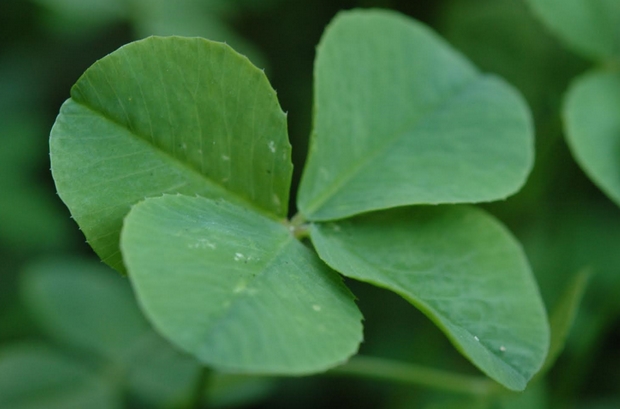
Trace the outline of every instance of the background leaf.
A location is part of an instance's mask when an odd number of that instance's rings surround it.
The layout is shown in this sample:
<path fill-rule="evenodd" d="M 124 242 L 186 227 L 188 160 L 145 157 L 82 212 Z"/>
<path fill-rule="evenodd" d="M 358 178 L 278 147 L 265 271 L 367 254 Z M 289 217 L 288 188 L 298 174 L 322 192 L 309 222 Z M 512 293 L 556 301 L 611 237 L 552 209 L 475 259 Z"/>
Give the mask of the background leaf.
<path fill-rule="evenodd" d="M 533 15 L 526 2 L 522 0 L 447 0 L 440 9 L 439 22 L 439 32 L 452 45 L 464 54 L 478 67 L 483 71 L 497 74 L 516 87 L 526 99 L 538 126 L 557 116 L 560 101 L 570 80 L 583 69 L 589 67 L 589 62 L 583 61 L 560 45 L 558 39 L 550 33 L 540 20 Z M 545 150 L 551 139 L 544 128 L 536 133 L 536 160 L 540 159 L 541 151 Z M 526 188 L 531 187 L 532 181 L 530 176 Z"/>
<path fill-rule="evenodd" d="M 246 373 L 277 374 L 304 374 L 325 370 L 344 361 L 356 351 L 361 338 L 361 316 L 350 294 L 337 275 L 330 270 L 307 248 L 296 240 L 285 225 L 223 201 L 167 195 L 159 198 L 150 198 L 135 206 L 126 218 L 121 241 L 124 259 L 143 311 L 164 336 L 217 370 Z"/>
<path fill-rule="evenodd" d="M 520 393 L 507 394 L 500 399 L 499 404 L 493 406 L 489 409 L 546 409 L 550 407 L 550 400 L 548 396 L 548 389 L 545 383 L 546 382 L 538 381 L 530 384 L 526 390 Z"/>
<path fill-rule="evenodd" d="M 0 406 L 4 409 L 81 409 L 85 408 L 100 409 L 119 409 L 123 407 L 119 391 L 112 380 L 103 378 L 79 363 L 44 345 L 35 343 L 29 343 L 3 348 L 0 352 Z"/>
<path fill-rule="evenodd" d="M 480 75 L 473 66 L 425 26 L 395 13 L 380 11 L 356 11 L 339 14 L 328 27 L 320 43 L 315 64 L 315 119 L 308 161 L 302 180 L 298 200 L 301 213 L 311 220 L 325 220 L 341 218 L 367 211 L 411 204 L 445 203 L 490 201 L 506 197 L 520 188 L 531 168 L 533 152 L 532 124 L 528 109 L 521 97 L 509 86 L 497 77 Z"/>
<path fill-rule="evenodd" d="M 586 173 L 616 204 L 620 205 L 620 72 L 590 72 L 574 81 L 569 90 L 565 102 L 563 113 L 567 141 L 576 160 Z"/>
<path fill-rule="evenodd" d="M 490 377 L 512 390 L 523 390 L 527 382 L 541 366 L 546 355 L 549 341 L 549 332 L 545 310 L 533 277 L 521 248 L 505 228 L 480 210 L 466 207 L 440 207 L 436 208 L 405 208 L 371 214 L 339 222 L 313 225 L 311 231 L 312 240 L 321 258 L 329 265 L 346 276 L 389 289 L 401 295 L 427 315 L 444 331 L 455 347 Z"/>
<path fill-rule="evenodd" d="M 533 11 L 547 24 L 549 28 L 569 46 L 578 52 L 593 59 L 604 59 L 620 57 L 620 3 L 616 0 L 528 0 Z"/>
<path fill-rule="evenodd" d="M 127 5 L 128 0 L 85 0 L 81 1 L 77 0 L 35 0 L 35 2 L 40 4 L 46 10 L 52 11 L 58 15 L 57 19 L 65 23 L 68 21 L 72 22 L 71 27 L 75 30 L 76 26 L 83 30 L 104 26 L 115 20 L 126 17 L 129 12 Z"/>
<path fill-rule="evenodd" d="M 46 132 L 36 117 L 17 110 L 3 111 L 0 105 L 0 123 L 2 127 L 2 136 L 0 140 L 0 189 L 3 193 L 0 202 L 0 240 L 5 243 L 11 245 L 11 253 L 19 252 L 28 247 L 39 252 L 46 249 L 57 251 L 70 241 L 68 232 L 70 225 L 65 219 L 61 208 L 56 208 L 51 188 L 48 192 L 37 178 L 36 165 L 38 159 L 47 156 L 45 147 L 39 143 L 44 139 L 36 139 Z M 0 90 L 6 88 L 0 83 Z"/>
<path fill-rule="evenodd" d="M 108 359 L 119 360 L 136 340 L 150 331 L 150 327 L 139 311 L 126 280 L 111 273 L 104 265 L 84 260 L 69 260 L 63 261 L 42 261 L 28 267 L 22 277 L 21 288 L 22 298 L 45 331 L 62 343 L 104 356 Z"/>
<path fill-rule="evenodd" d="M 154 408 L 167 408 L 187 404 L 193 397 L 201 368 L 197 361 L 175 349 L 152 330 L 140 311 L 126 279 L 122 278 L 100 263 L 77 259 L 61 260 L 43 260 L 30 266 L 23 275 L 21 288 L 24 301 L 39 323 L 57 342 L 89 357 L 91 366 L 98 366 L 101 372 L 110 373 L 116 383 L 120 385 L 134 397 Z"/>
<path fill-rule="evenodd" d="M 209 376 L 208 383 L 208 387 L 205 393 L 205 406 L 212 408 L 226 408 L 247 406 L 263 399 L 273 392 L 278 378 L 215 373 L 213 373 Z"/>
<path fill-rule="evenodd" d="M 246 56 L 258 67 L 264 68 L 267 64 L 260 52 L 249 42 L 228 24 L 231 16 L 241 11 L 237 5 L 238 1 L 206 0 L 179 0 L 172 2 L 165 0 L 133 0 L 132 9 L 133 9 L 132 18 L 137 37 L 142 38 L 152 35 L 158 35 L 162 36 L 175 35 L 194 37 L 195 36 L 206 38 L 210 40 L 224 42 L 230 45 L 238 52 Z"/>
<path fill-rule="evenodd" d="M 180 352 L 158 334 L 152 331 L 133 343 L 128 351 L 124 369 L 126 376 L 126 389 L 131 396 L 153 408 L 189 407 L 195 398 L 197 386 L 204 381 L 200 375 L 204 368 L 192 357 Z"/>
<path fill-rule="evenodd" d="M 286 119 L 265 76 L 246 59 L 225 45 L 197 38 L 153 37 L 123 47 L 91 66 L 72 89 L 71 98 L 63 106 L 52 131 L 50 146 L 53 172 L 58 192 L 99 256 L 114 268 L 122 269 L 121 257 L 118 251 L 118 238 L 123 218 L 132 204 L 146 197 L 172 192 L 227 198 L 276 217 L 286 216 L 292 168 L 286 130 Z"/>
<path fill-rule="evenodd" d="M 620 291 L 620 253 L 617 248 L 620 241 L 620 222 L 617 205 L 607 199 L 592 185 L 591 190 L 596 201 L 581 193 L 579 200 L 556 199 L 558 203 L 523 236 L 523 243 L 538 277 L 541 290 L 550 311 L 554 311 L 553 305 L 561 305 L 567 297 L 565 291 L 576 271 L 588 270 L 592 272 L 586 291 L 580 303 L 562 354 L 553 367 L 549 376 L 553 381 L 554 400 L 567 403 L 574 402 L 587 391 L 596 391 L 595 395 L 613 395 L 617 388 L 618 371 L 615 365 L 605 370 L 607 362 L 617 362 L 620 356 L 615 347 L 615 325 L 620 315 L 620 299 L 616 296 Z M 573 172 L 574 180 L 581 176 L 581 172 L 577 169 Z"/>
<path fill-rule="evenodd" d="M 542 369 L 538 375 L 543 374 L 552 367 L 556 360 L 563 350 L 567 339 L 570 333 L 587 285 L 590 274 L 586 269 L 573 277 L 566 286 L 566 288 L 550 314 L 550 325 L 551 333 L 549 351 Z"/>

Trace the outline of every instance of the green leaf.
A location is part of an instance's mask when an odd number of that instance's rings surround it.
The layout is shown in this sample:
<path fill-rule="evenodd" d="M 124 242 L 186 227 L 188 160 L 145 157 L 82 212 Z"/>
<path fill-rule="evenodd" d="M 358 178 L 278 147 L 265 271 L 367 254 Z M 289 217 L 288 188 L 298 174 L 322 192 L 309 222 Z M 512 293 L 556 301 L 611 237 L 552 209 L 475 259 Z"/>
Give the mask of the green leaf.
<path fill-rule="evenodd" d="M 131 395 L 146 403 L 148 408 L 164 408 L 189 407 L 195 398 L 195 392 L 197 388 L 197 383 L 202 381 L 200 374 L 203 369 L 196 360 L 174 348 L 157 333 L 151 331 L 132 344 L 128 354 L 125 370 L 127 375 L 126 381 L 127 389 Z"/>
<path fill-rule="evenodd" d="M 522 92 L 536 118 L 542 123 L 551 115 L 557 115 L 556 108 L 560 95 L 564 93 L 570 79 L 582 71 L 587 64 L 559 45 L 558 41 L 532 13 L 527 4 L 521 0 L 448 0 L 439 9 L 438 24 L 440 32 L 450 44 L 462 52 L 482 70 L 498 74 Z M 536 134 L 537 149 L 544 148 L 541 144 L 549 139 L 546 133 L 540 132 Z"/>
<path fill-rule="evenodd" d="M 404 208 L 370 214 L 339 222 L 311 225 L 311 238 L 321 258 L 330 266 L 345 275 L 398 293 L 428 316 L 447 336 L 458 350 L 486 374 L 509 389 L 522 390 L 528 381 L 541 366 L 546 355 L 549 341 L 549 330 L 544 307 L 535 282 L 522 250 L 510 233 L 494 219 L 477 209 L 466 207 L 427 207 L 423 208 Z"/>
<path fill-rule="evenodd" d="M 29 266 L 22 278 L 22 294 L 25 302 L 46 332 L 65 345 L 79 348 L 86 353 L 95 354 L 109 371 L 116 374 L 116 382 L 126 385 L 125 389 L 138 398 L 149 403 L 149 407 L 176 407 L 192 398 L 201 368 L 197 361 L 171 347 L 168 343 L 152 330 L 138 308 L 127 279 L 114 274 L 101 263 L 66 259 L 61 261 L 45 260 Z"/>
<path fill-rule="evenodd" d="M 590 72 L 574 81 L 569 90 L 565 102 L 563 113 L 567 141 L 576 160 L 584 171 L 597 186 L 611 199 L 620 206 L 620 159 L 618 148 L 620 141 L 620 73 L 604 72 Z"/>
<path fill-rule="evenodd" d="M 583 55 L 596 60 L 620 57 L 620 3 L 616 0 L 528 0 L 533 10 L 553 32 L 569 46 Z"/>
<path fill-rule="evenodd" d="M 257 67 L 265 67 L 265 60 L 257 49 L 234 30 L 227 23 L 233 18 L 236 13 L 244 12 L 230 1 L 212 0 L 179 0 L 172 2 L 168 0 L 134 0 L 132 4 L 134 11 L 132 15 L 133 24 L 137 37 L 142 38 L 152 35 L 165 36 L 172 35 L 207 38 L 213 41 L 220 41 L 229 44 L 238 52 L 247 56 Z"/>
<path fill-rule="evenodd" d="M 136 341 L 151 329 L 138 308 L 126 280 L 114 274 L 102 264 L 87 260 L 43 260 L 28 267 L 22 276 L 21 287 L 22 298 L 37 321 L 46 332 L 64 344 L 97 354 L 110 360 L 120 360 Z"/>
<path fill-rule="evenodd" d="M 222 201 L 168 195 L 148 199 L 133 208 L 126 219 L 121 238 L 123 256 L 142 309 L 158 330 L 167 338 L 215 369 L 234 372 L 266 374 L 305 374 L 325 370 L 344 361 L 355 352 L 362 337 L 361 316 L 348 290 L 337 275 L 326 267 L 313 252 L 295 239 L 286 225 L 269 219 L 249 210 Z"/>
<path fill-rule="evenodd" d="M 48 10 L 43 15 L 49 19 L 51 14 L 56 14 L 66 23 L 73 23 L 73 29 L 77 27 L 84 28 L 103 27 L 128 16 L 130 12 L 125 0 L 34 0 L 43 8 Z"/>
<path fill-rule="evenodd" d="M 123 407 L 120 394 L 112 381 L 99 377 L 89 369 L 48 347 L 41 344 L 29 343 L 6 347 L 0 351 L 0 406 L 4 409 L 81 409 L 85 408 L 94 409 L 119 409 Z"/>
<path fill-rule="evenodd" d="M 2 125 L 2 134 L 0 140 L 0 189 L 2 196 L 0 203 L 0 240 L 11 247 L 11 254 L 32 251 L 40 253 L 43 249 L 57 251 L 69 242 L 70 225 L 65 219 L 61 210 L 57 208 L 55 199 L 41 182 L 37 169 L 47 156 L 46 148 L 41 143 L 41 137 L 45 137 L 46 131 L 39 116 L 30 112 L 1 107 L 4 101 L 0 101 L 0 121 Z M 5 89 L 4 84 L 0 84 L 0 89 Z"/>
<path fill-rule="evenodd" d="M 302 179 L 298 200 L 301 213 L 312 221 L 342 218 L 367 211 L 411 204 L 478 202 L 504 198 L 520 188 L 532 166 L 533 154 L 532 122 L 526 104 L 512 88 L 498 78 L 481 74 L 465 59 L 425 26 L 403 16 L 388 11 L 353 11 L 339 14 L 326 30 L 317 51 L 314 97 L 315 109 L 314 127 L 307 166 Z"/>
<path fill-rule="evenodd" d="M 256 405 L 260 400 L 265 398 L 276 390 L 277 378 L 271 377 L 262 377 L 230 374 L 214 373 L 209 376 L 207 388 L 205 392 L 205 407 L 214 408 L 231 408 L 244 406 L 248 407 L 252 404 Z"/>
<path fill-rule="evenodd" d="M 550 394 L 547 385 L 543 382 L 539 381 L 531 383 L 525 391 L 521 393 L 506 394 L 500 397 L 499 404 L 491 408 L 495 409 L 548 409 L 550 406 Z"/>
<path fill-rule="evenodd" d="M 63 106 L 53 129 L 50 142 L 52 169 L 58 192 L 99 256 L 114 268 L 123 270 L 118 240 L 123 218 L 132 205 L 147 197 L 170 193 L 196 194 L 214 198 L 223 197 L 275 217 L 283 217 L 287 214 L 288 194 L 292 169 L 285 114 L 281 111 L 275 93 L 262 72 L 226 45 L 196 38 L 152 37 L 125 46 L 92 65 L 72 88 L 71 97 Z"/>
<path fill-rule="evenodd" d="M 563 293 L 550 314 L 550 325 L 551 333 L 549 350 L 544 364 L 538 376 L 541 376 L 552 367 L 558 357 L 563 350 L 574 321 L 585 291 L 590 275 L 590 271 L 586 270 L 575 275 L 567 285 Z"/>

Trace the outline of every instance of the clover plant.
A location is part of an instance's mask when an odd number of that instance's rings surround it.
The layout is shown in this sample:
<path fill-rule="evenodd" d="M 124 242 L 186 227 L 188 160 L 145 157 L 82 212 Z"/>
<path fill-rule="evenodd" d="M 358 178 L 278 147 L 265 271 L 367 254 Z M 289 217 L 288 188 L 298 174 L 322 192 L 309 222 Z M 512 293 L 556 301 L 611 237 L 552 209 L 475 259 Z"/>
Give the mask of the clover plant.
<path fill-rule="evenodd" d="M 307 375 L 337 367 L 355 354 L 362 339 L 362 314 L 339 274 L 396 292 L 429 317 L 465 357 L 491 378 L 511 390 L 522 390 L 543 364 L 549 345 L 549 328 L 545 308 L 521 246 L 496 218 L 468 204 L 505 199 L 523 186 L 533 162 L 533 127 L 529 111 L 521 96 L 502 79 L 482 73 L 425 25 L 390 11 L 358 10 L 339 13 L 326 29 L 317 50 L 314 81 L 314 115 L 309 154 L 297 195 L 297 213 L 287 220 L 292 167 L 286 117 L 264 73 L 225 44 L 198 38 L 152 37 L 126 45 L 92 65 L 75 84 L 54 125 L 50 140 L 52 171 L 60 195 L 101 260 L 128 276 L 144 314 L 164 337 L 214 370 L 248 374 Z"/>
<path fill-rule="evenodd" d="M 529 0 L 532 9 L 565 44 L 579 54 L 597 63 L 598 67 L 587 72 L 573 81 L 565 97 L 563 112 L 564 127 L 567 141 L 576 160 L 592 181 L 612 200 L 620 206 L 620 161 L 618 161 L 618 152 L 620 141 L 620 2 L 613 0 Z"/>

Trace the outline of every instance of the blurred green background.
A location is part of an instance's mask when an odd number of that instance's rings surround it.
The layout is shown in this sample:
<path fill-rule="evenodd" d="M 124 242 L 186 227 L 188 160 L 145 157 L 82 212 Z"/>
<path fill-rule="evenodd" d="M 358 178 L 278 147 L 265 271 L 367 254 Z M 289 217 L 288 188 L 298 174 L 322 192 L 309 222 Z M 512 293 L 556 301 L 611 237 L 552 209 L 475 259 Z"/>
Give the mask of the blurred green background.
<path fill-rule="evenodd" d="M 49 169 L 48 134 L 61 104 L 69 95 L 70 87 L 90 64 L 126 43 L 150 35 L 189 35 L 227 42 L 265 70 L 288 116 L 295 169 L 292 198 L 304 163 L 311 120 L 313 62 L 315 47 L 325 26 L 339 10 L 357 7 L 378 7 L 396 9 L 431 26 L 485 71 L 501 75 L 521 91 L 531 106 L 537 129 L 536 166 L 524 190 L 508 200 L 483 206 L 505 222 L 524 245 L 550 311 L 569 282 L 578 272 L 588 269 L 592 274 L 565 351 L 547 377 L 522 396 L 510 397 L 498 405 L 507 408 L 620 408 L 620 211 L 584 175 L 570 155 L 563 137 L 560 112 L 562 98 L 571 79 L 591 66 L 563 47 L 519 0 L 43 0 L 1 0 L 0 5 L 0 408 L 111 408 L 198 407 L 195 402 L 214 407 L 285 408 L 347 407 L 364 408 L 475 408 L 479 403 L 457 395 L 448 395 L 413 387 L 329 376 L 283 379 L 235 377 L 213 374 L 203 378 L 195 361 L 177 352 L 152 331 L 137 309 L 127 281 L 98 261 L 55 192 Z M 478 374 L 427 319 L 395 295 L 359 283 L 349 282 L 365 318 L 365 340 L 360 352 L 465 373 Z M 23 406 L 10 406 L 16 396 L 30 396 Z"/>

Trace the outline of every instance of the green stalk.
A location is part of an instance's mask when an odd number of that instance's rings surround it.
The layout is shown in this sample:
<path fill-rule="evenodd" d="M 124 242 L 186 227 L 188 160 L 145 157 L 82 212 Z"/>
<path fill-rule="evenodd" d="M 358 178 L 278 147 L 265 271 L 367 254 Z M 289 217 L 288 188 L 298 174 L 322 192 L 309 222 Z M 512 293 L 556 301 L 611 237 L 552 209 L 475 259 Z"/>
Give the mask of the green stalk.
<path fill-rule="evenodd" d="M 196 389 L 195 389 L 191 403 L 190 409 L 200 409 L 204 408 L 205 402 L 204 403 L 205 396 L 208 386 L 209 379 L 212 372 L 209 368 L 205 366 L 200 371 L 199 377 L 197 381 Z"/>
<path fill-rule="evenodd" d="M 474 376 L 461 375 L 446 371 L 374 357 L 355 356 L 344 365 L 333 369 L 328 373 L 347 376 L 364 377 L 374 379 L 415 385 L 440 390 L 446 392 L 457 393 L 478 396 L 488 396 L 502 391 L 498 384 L 486 378 Z"/>
<path fill-rule="evenodd" d="M 306 220 L 302 214 L 298 213 L 290 220 L 288 224 L 290 229 L 293 234 L 297 239 L 302 240 L 309 237 L 309 227 Z"/>

